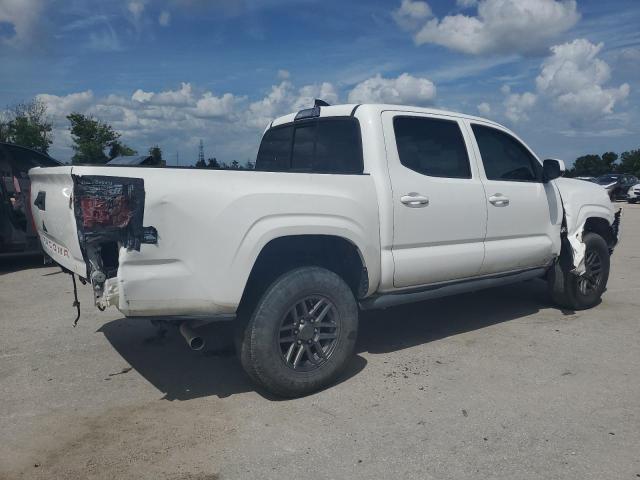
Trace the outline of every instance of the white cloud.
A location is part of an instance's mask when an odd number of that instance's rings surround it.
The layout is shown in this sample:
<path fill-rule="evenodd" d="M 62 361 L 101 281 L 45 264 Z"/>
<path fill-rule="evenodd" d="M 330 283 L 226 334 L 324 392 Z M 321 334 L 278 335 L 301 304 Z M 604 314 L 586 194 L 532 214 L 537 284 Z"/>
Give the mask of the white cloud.
<path fill-rule="evenodd" d="M 515 123 L 528 120 L 528 111 L 533 108 L 537 101 L 537 96 L 530 92 L 525 92 L 521 94 L 513 93 L 509 93 L 504 101 L 505 111 L 505 116 L 510 120 Z"/>
<path fill-rule="evenodd" d="M 165 10 L 161 12 L 158 18 L 158 22 L 161 26 L 165 26 L 165 27 L 169 25 L 171 20 L 171 13 Z"/>
<path fill-rule="evenodd" d="M 220 97 L 216 97 L 211 92 L 207 92 L 197 101 L 195 112 L 197 116 L 213 118 L 218 117 L 228 117 L 233 114 L 237 103 L 242 101 L 244 98 L 239 98 L 230 93 L 226 93 Z"/>
<path fill-rule="evenodd" d="M 405 73 L 394 79 L 383 78 L 379 74 L 356 85 L 351 91 L 348 96 L 349 103 L 381 103 L 402 104 L 423 105 L 432 103 L 436 95 L 436 87 L 429 79 L 411 76 L 407 73 Z"/>
<path fill-rule="evenodd" d="M 491 108 L 490 104 L 486 102 L 483 102 L 477 105 L 477 109 L 480 114 L 484 116 L 488 116 L 491 112 Z"/>
<path fill-rule="evenodd" d="M 36 33 L 37 24 L 44 6 L 43 0 L 2 0 L 0 3 L 0 23 L 6 23 L 10 24 L 13 30 L 12 34 L 0 36 L 0 44 L 5 44 L 13 46 L 19 46 L 28 43 L 33 40 L 32 36 Z"/>
<path fill-rule="evenodd" d="M 138 88 L 129 96 L 111 94 L 105 97 L 95 97 L 91 90 L 63 95 L 42 94 L 37 97 L 46 104 L 54 126 L 54 136 L 53 155 L 65 161 L 71 156 L 67 115 L 74 111 L 93 116 L 112 125 L 116 131 L 122 132 L 123 141 L 142 152 L 151 145 L 158 144 L 173 151 L 194 149 L 201 138 L 215 150 L 213 154 L 226 161 L 236 160 L 243 161 L 254 157 L 262 129 L 275 117 L 312 106 L 314 98 L 321 98 L 331 103 L 337 103 L 339 99 L 335 87 L 328 82 L 297 87 L 288 80 L 276 85 L 260 100 L 249 102 L 245 96 L 228 93 L 219 95 L 199 89 L 187 82 L 182 83 L 179 88 L 155 92 Z M 181 164 L 193 163 L 195 158 L 187 160 L 182 159 Z"/>
<path fill-rule="evenodd" d="M 278 69 L 277 75 L 278 79 L 283 80 L 289 79 L 290 77 L 290 73 L 289 71 L 284 69 L 280 69 L 279 71 Z"/>
<path fill-rule="evenodd" d="M 605 84 L 611 79 L 611 70 L 608 64 L 597 56 L 602 49 L 603 44 L 593 44 L 585 39 L 577 39 L 571 42 L 551 47 L 551 55 L 543 62 L 541 71 L 536 80 L 537 89 L 542 94 L 549 98 L 556 109 L 575 123 L 579 123 L 611 114 L 616 103 L 624 99 L 629 95 L 630 87 L 625 83 L 617 87 L 606 88 Z"/>
<path fill-rule="evenodd" d="M 138 20 L 142 14 L 145 8 L 144 2 L 139 0 L 133 0 L 128 3 L 127 7 L 129 11 L 132 15 L 134 19 L 134 20 Z"/>
<path fill-rule="evenodd" d="M 503 53 L 528 53 L 541 51 L 556 37 L 573 26 L 579 19 L 575 0 L 479 0 L 477 17 L 459 14 L 446 16 L 441 19 L 431 19 L 414 35 L 415 44 L 433 43 L 468 54 Z"/>
<path fill-rule="evenodd" d="M 392 12 L 392 15 L 397 24 L 403 28 L 408 29 L 413 29 L 419 26 L 421 22 L 429 18 L 433 15 L 430 6 L 424 1 L 402 0 L 400 7 L 396 10 Z"/>
<path fill-rule="evenodd" d="M 94 101 L 94 96 L 92 90 L 88 90 L 83 92 L 74 93 L 64 96 L 59 96 L 47 94 L 39 94 L 36 98 L 47 105 L 48 114 L 54 117 L 65 117 L 72 112 L 83 111 Z"/>
<path fill-rule="evenodd" d="M 302 110 L 301 109 L 313 107 L 315 99 L 320 99 L 325 101 L 330 104 L 338 103 L 338 95 L 333 85 L 327 82 L 323 82 L 322 84 L 307 85 L 299 89 L 297 97 L 292 104 L 292 111 Z"/>

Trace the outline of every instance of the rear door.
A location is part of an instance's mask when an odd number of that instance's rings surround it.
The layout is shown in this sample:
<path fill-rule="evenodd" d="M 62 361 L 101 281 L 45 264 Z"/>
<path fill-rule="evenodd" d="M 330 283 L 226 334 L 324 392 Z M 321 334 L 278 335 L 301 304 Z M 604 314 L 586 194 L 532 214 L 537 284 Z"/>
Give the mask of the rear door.
<path fill-rule="evenodd" d="M 480 274 L 503 273 L 548 265 L 551 261 L 555 252 L 559 252 L 560 231 L 562 216 L 561 200 L 553 182 L 542 183 L 542 165 L 533 154 L 523 143 L 508 132 L 493 125 L 471 122 L 469 126 L 475 140 L 474 150 L 479 162 L 486 193 L 485 203 L 487 207 L 487 232 L 485 242 L 485 259 Z"/>
<path fill-rule="evenodd" d="M 73 191 L 72 166 L 63 166 L 65 167 L 35 168 L 30 170 L 31 187 L 30 202 L 34 223 L 39 235 L 44 250 L 54 261 L 82 277 L 87 277 L 87 270 L 80 247 L 73 204 Z"/>
<path fill-rule="evenodd" d="M 424 285 L 475 276 L 480 270 L 483 260 L 487 210 L 484 191 L 476 166 L 468 152 L 466 135 L 460 120 L 455 117 L 387 111 L 382 116 L 393 199 L 394 227 L 392 252 L 394 261 L 394 286 L 400 288 Z"/>

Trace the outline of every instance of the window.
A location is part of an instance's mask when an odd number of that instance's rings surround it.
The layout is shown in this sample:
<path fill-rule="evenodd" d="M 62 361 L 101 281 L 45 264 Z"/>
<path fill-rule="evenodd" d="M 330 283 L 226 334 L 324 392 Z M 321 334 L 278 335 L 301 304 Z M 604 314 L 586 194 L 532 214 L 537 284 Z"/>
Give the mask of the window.
<path fill-rule="evenodd" d="M 290 168 L 291 145 L 293 130 L 292 126 L 271 128 L 264 135 L 261 143 L 256 161 L 256 169 L 267 171 L 284 171 Z"/>
<path fill-rule="evenodd" d="M 510 135 L 494 128 L 473 124 L 472 128 L 478 144 L 483 163 L 486 176 L 488 180 L 521 181 L 536 182 L 542 179 L 542 166 L 519 141 Z"/>
<path fill-rule="evenodd" d="M 394 118 L 394 130 L 401 164 L 408 168 L 424 175 L 438 177 L 461 178 L 471 178 L 469 161 L 463 137 L 457 122 L 448 120 L 419 117 L 407 117 L 402 116 Z"/>
<path fill-rule="evenodd" d="M 362 147 L 359 124 L 356 118 L 348 117 L 328 117 L 317 119 L 300 121 L 283 127 L 276 127 L 267 131 L 264 136 L 261 144 L 256 162 L 256 170 L 326 173 L 363 173 Z"/>
<path fill-rule="evenodd" d="M 359 123 L 353 119 L 336 119 L 327 121 L 319 120 L 317 130 L 317 137 L 313 170 L 322 173 L 336 172 L 347 173 L 359 173 L 363 172 L 362 159 L 362 148 L 360 136 Z"/>
<path fill-rule="evenodd" d="M 293 145 L 293 153 L 291 166 L 293 170 L 302 171 L 311 171 L 314 161 L 314 155 L 316 128 L 316 122 L 298 125 L 295 129 Z"/>

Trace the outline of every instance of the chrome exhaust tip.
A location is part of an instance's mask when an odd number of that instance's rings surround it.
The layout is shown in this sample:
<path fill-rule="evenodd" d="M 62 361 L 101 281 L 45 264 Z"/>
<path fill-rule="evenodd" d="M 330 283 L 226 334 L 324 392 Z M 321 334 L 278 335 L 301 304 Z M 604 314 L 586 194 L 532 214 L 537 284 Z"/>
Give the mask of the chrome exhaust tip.
<path fill-rule="evenodd" d="M 180 322 L 179 330 L 181 334 L 191 349 L 197 351 L 204 349 L 205 343 L 204 338 L 198 335 L 190 326 L 186 321 Z"/>

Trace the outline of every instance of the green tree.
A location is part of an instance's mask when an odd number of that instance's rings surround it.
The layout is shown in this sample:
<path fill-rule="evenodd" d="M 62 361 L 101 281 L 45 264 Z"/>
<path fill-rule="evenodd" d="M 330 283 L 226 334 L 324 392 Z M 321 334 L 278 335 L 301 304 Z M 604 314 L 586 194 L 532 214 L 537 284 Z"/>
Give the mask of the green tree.
<path fill-rule="evenodd" d="M 640 149 L 636 149 L 638 150 L 633 150 L 624 152 L 620 155 L 621 163 L 618 170 L 622 173 L 628 173 L 640 177 Z"/>
<path fill-rule="evenodd" d="M 233 160 L 235 161 L 232 161 L 230 169 L 239 169 L 239 162 L 237 160 Z"/>
<path fill-rule="evenodd" d="M 195 167 L 196 168 L 203 169 L 207 168 L 206 163 L 204 159 L 200 159 L 196 162 Z"/>
<path fill-rule="evenodd" d="M 119 155 L 135 155 L 137 152 L 119 141 L 120 134 L 114 130 L 112 126 L 94 118 L 94 117 L 75 112 L 67 116 L 70 123 L 70 130 L 74 144 L 71 146 L 75 152 L 72 158 L 72 163 L 103 164 Z"/>
<path fill-rule="evenodd" d="M 137 151 L 134 149 L 124 144 L 117 140 L 110 145 L 109 152 L 109 156 L 108 154 L 110 160 L 117 157 L 122 156 L 130 156 L 137 155 Z"/>
<path fill-rule="evenodd" d="M 4 141 L 31 148 L 46 154 L 53 140 L 52 129 L 52 124 L 47 115 L 47 108 L 45 103 L 37 99 L 24 103 L 20 103 L 11 108 L 0 121 L 0 141 Z"/>
<path fill-rule="evenodd" d="M 215 158 L 209 158 L 208 161 L 207 168 L 210 169 L 220 169 L 220 165 L 217 160 L 217 158 L 213 157 Z"/>
<path fill-rule="evenodd" d="M 588 154 L 577 158 L 571 171 L 571 176 L 599 176 L 603 174 L 608 173 L 611 171 L 600 155 Z"/>
<path fill-rule="evenodd" d="M 602 154 L 602 160 L 604 165 L 608 169 L 606 173 L 614 172 L 617 167 L 616 162 L 618 159 L 618 154 L 614 152 L 606 152 Z"/>
<path fill-rule="evenodd" d="M 163 160 L 162 156 L 162 152 L 159 146 L 155 145 L 149 149 L 149 155 L 153 157 L 155 163 L 159 165 L 162 164 Z"/>

